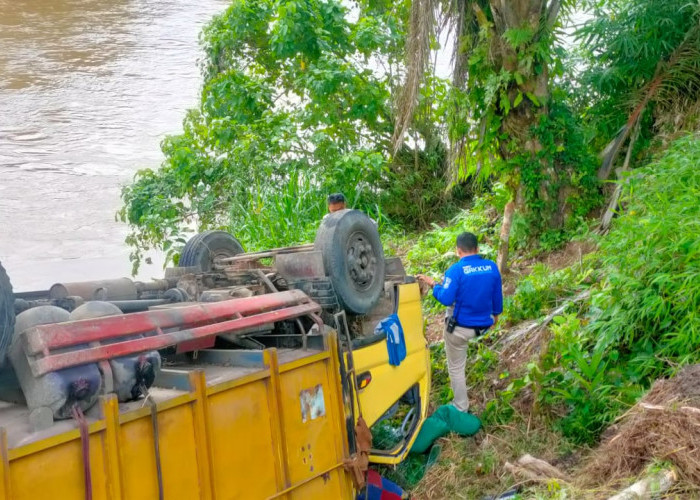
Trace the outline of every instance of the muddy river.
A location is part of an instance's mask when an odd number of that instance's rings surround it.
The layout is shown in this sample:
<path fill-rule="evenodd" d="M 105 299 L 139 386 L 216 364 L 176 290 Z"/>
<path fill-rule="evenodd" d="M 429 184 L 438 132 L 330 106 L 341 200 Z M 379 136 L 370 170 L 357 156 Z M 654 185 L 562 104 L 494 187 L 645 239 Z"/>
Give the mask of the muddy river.
<path fill-rule="evenodd" d="M 197 38 L 202 25 L 227 5 L 227 0 L 0 0 L 0 259 L 18 291 L 45 288 L 55 282 L 125 276 L 130 274 L 129 250 L 124 243 L 127 227 L 115 221 L 121 186 L 128 182 L 138 168 L 157 166 L 161 160 L 159 144 L 164 135 L 178 131 L 185 109 L 196 104 L 200 82 L 197 62 L 201 55 Z M 162 260 L 155 254 L 154 264 L 144 268 L 139 277 L 162 276 Z"/>

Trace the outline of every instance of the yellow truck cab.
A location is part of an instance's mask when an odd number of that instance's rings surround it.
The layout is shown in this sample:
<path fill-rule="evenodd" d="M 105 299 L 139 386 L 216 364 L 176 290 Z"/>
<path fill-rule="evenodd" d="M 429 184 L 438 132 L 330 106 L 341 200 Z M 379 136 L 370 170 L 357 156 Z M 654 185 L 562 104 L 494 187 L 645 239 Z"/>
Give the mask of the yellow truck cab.
<path fill-rule="evenodd" d="M 159 303 L 154 285 L 141 286 L 136 298 L 109 296 L 125 284 L 62 284 L 62 298 L 12 294 L 3 269 L 0 275 L 0 318 L 21 310 L 0 373 L 0 500 L 51 499 L 264 499 L 269 498 L 354 499 L 358 491 L 350 463 L 359 453 L 354 427 L 363 420 L 370 426 L 394 424 L 393 443 L 369 450 L 369 462 L 394 465 L 405 458 L 427 414 L 430 380 L 429 352 L 425 341 L 418 284 L 399 272 L 400 262 L 382 257 L 380 291 L 370 308 L 358 314 L 363 305 L 331 278 L 335 293 L 326 295 L 321 272 L 328 278 L 328 266 L 318 237 L 315 245 L 253 254 L 218 255 L 211 273 L 191 273 L 193 266 L 183 265 L 175 287 L 187 300 Z M 357 248 L 376 249 L 377 241 L 369 239 L 353 214 L 352 229 L 328 239 L 347 256 L 351 252 L 360 263 L 372 261 Z M 380 319 L 396 314 L 402 327 L 405 356 L 398 364 L 390 364 L 386 333 L 377 328 Z M 360 289 L 371 292 L 373 269 L 353 269 L 349 258 L 343 274 L 360 276 Z M 48 380 L 63 380 L 73 375 L 66 393 L 50 400 L 46 394 L 56 388 Z M 232 283 L 193 292 L 204 280 L 225 274 Z M 91 396 L 84 367 L 98 367 L 99 389 Z M 64 318 L 58 310 L 82 296 L 84 302 Z M 136 366 L 136 379 L 123 376 L 123 367 Z M 123 306 L 111 314 L 85 314 L 110 307 Z M 338 226 L 344 214 L 331 218 Z M 101 300 L 87 299 L 99 291 Z M 154 374 L 152 381 L 137 373 Z M 303 267 L 304 280 L 295 281 Z M 266 266 L 250 265 L 268 259 Z"/>

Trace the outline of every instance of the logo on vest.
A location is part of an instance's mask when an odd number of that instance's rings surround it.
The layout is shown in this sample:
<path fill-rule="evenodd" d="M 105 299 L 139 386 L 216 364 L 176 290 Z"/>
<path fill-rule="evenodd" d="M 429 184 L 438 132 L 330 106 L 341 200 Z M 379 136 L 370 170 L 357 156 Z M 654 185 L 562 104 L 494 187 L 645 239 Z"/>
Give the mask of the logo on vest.
<path fill-rule="evenodd" d="M 475 266 L 467 265 L 469 266 L 464 266 L 463 269 L 464 274 L 480 274 L 487 273 L 491 272 L 491 266 L 487 265 L 479 266 Z"/>

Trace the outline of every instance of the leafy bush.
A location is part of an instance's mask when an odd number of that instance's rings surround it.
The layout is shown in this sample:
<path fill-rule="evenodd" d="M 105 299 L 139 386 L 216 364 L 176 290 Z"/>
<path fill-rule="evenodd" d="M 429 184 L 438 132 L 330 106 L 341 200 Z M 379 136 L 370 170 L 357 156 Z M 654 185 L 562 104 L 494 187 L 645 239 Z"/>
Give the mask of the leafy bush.
<path fill-rule="evenodd" d="M 664 360 L 685 363 L 699 359 L 700 321 L 700 211 L 700 172 L 697 167 L 700 162 L 700 137 L 689 136 L 675 142 L 661 158 L 649 167 L 636 171 L 630 180 L 625 200 L 627 211 L 615 221 L 613 232 L 601 242 L 601 265 L 607 277 L 599 292 L 593 296 L 592 307 L 595 317 L 589 328 L 597 346 L 611 352 L 619 352 L 629 365 L 628 369 L 637 376 L 646 379 L 669 372 L 671 365 Z"/>
<path fill-rule="evenodd" d="M 495 234 L 497 222 L 490 217 L 488 206 L 490 198 L 483 197 L 476 200 L 471 209 L 462 210 L 444 226 L 433 224 L 433 229 L 420 234 L 408 251 L 405 258 L 405 263 L 410 273 L 422 273 L 431 272 L 438 275 L 443 274 L 446 269 L 458 259 L 455 252 L 457 235 L 465 231 L 473 232 L 479 238 L 479 252 L 486 258 L 495 259 L 496 251 L 491 242 Z"/>
<path fill-rule="evenodd" d="M 700 4 L 683 0 L 630 0 L 622 2 L 614 0 L 585 0 L 584 4 L 596 13 L 576 31 L 582 46 L 584 57 L 583 71 L 573 94 L 579 102 L 583 120 L 591 124 L 597 132 L 593 141 L 601 149 L 625 127 L 632 106 L 648 98 L 653 105 L 653 114 L 658 116 L 659 112 L 674 112 L 673 129 L 677 129 L 684 107 L 697 101 L 698 95 L 697 48 L 700 41 L 700 32 L 697 28 L 700 17 Z M 643 112 L 642 137 L 651 134 L 652 113 Z M 658 78 L 656 85 L 650 84 Z"/>
<path fill-rule="evenodd" d="M 647 167 L 635 171 L 625 192 L 626 212 L 617 219 L 610 234 L 601 240 L 599 258 L 595 264 L 606 278 L 592 295 L 588 317 L 582 322 L 571 316 L 560 318 L 552 329 L 553 337 L 536 370 L 539 401 L 554 409 L 566 409 L 559 424 L 565 435 L 580 443 L 591 443 L 620 410 L 636 400 L 644 387 L 648 387 L 656 377 L 671 375 L 680 367 L 688 363 L 700 362 L 700 279 L 700 174 L 696 166 L 700 161 L 700 139 L 692 135 L 675 142 L 663 156 Z"/>
<path fill-rule="evenodd" d="M 460 186 L 449 196 L 445 196 L 446 149 L 439 134 L 431 132 L 440 118 L 430 96 L 422 97 L 425 126 L 393 156 L 390 149 L 394 124 L 392 90 L 400 84 L 405 31 L 402 25 L 408 4 L 351 8 L 338 0 L 240 0 L 232 4 L 203 29 L 201 39 L 205 54 L 200 105 L 186 114 L 182 133 L 165 138 L 161 146 L 165 159 L 158 170 L 139 170 L 132 184 L 123 188 L 120 218 L 131 226 L 127 241 L 134 249 L 132 260 L 137 268 L 144 249 L 161 248 L 173 259 L 184 241 L 183 234 L 192 230 L 229 229 L 252 249 L 307 241 L 323 210 L 324 199 L 332 192 L 341 191 L 349 198 L 349 205 L 370 213 L 376 219 L 388 218 L 413 228 L 422 227 L 444 213 L 444 208 L 470 196 L 470 189 Z M 441 92 L 446 82 L 431 78 L 430 91 Z"/>
<path fill-rule="evenodd" d="M 533 381 L 539 404 L 547 407 L 562 415 L 556 426 L 576 443 L 593 444 L 602 430 L 629 404 L 643 393 L 642 387 L 626 378 L 619 368 L 617 357 L 608 355 L 604 350 L 589 344 L 587 331 L 576 314 L 570 313 L 554 318 L 551 328 L 551 338 L 538 363 L 529 366 L 529 377 Z"/>

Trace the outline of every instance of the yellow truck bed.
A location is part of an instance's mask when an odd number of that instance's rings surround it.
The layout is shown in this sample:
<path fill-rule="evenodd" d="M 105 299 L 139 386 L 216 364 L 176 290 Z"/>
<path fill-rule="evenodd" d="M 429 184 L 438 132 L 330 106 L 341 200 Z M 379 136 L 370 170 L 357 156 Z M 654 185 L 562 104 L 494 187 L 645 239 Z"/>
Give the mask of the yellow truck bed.
<path fill-rule="evenodd" d="M 301 498 L 354 499 L 353 486 L 343 468 L 343 458 L 348 456 L 348 446 L 334 336 L 327 336 L 324 350 L 305 350 L 226 351 L 231 366 L 209 365 L 203 360 L 167 368 L 150 395 L 157 404 L 157 426 L 164 499 L 232 499 Z M 0 402 L 0 500 L 86 499 L 82 449 L 79 431 L 74 421 L 59 422 L 42 434 L 32 434 L 26 408 Z M 111 396 L 103 399 L 95 417 L 89 416 L 89 447 L 92 493 L 94 499 L 152 500 L 160 498 L 150 405 L 139 402 L 120 404 Z"/>
<path fill-rule="evenodd" d="M 424 334 L 418 286 L 414 284 L 397 285 L 395 309 L 403 326 L 407 356 L 397 367 L 389 364 L 386 339 L 379 336 L 352 348 L 352 357 L 346 344 L 341 358 L 335 331 L 314 340 L 310 349 L 225 350 L 209 349 L 198 351 L 196 359 L 183 357 L 163 368 L 150 391 L 149 400 L 156 403 L 155 427 L 150 404 L 141 400 L 120 404 L 114 395 L 106 396 L 87 415 L 89 426 L 89 477 L 93 499 L 134 500 L 182 500 L 201 499 L 354 499 L 356 491 L 342 464 L 354 448 L 354 438 L 348 435 L 360 413 L 370 427 L 381 420 L 408 393 L 412 394 L 401 440 L 389 449 L 372 449 L 368 458 L 374 463 L 397 464 L 409 451 L 427 414 L 430 385 L 430 362 Z M 83 443 L 76 420 L 58 421 L 45 431 L 33 432 L 27 407 L 0 402 L 0 500 L 87 500 Z M 362 387 L 350 381 L 364 379 Z"/>

